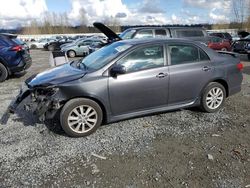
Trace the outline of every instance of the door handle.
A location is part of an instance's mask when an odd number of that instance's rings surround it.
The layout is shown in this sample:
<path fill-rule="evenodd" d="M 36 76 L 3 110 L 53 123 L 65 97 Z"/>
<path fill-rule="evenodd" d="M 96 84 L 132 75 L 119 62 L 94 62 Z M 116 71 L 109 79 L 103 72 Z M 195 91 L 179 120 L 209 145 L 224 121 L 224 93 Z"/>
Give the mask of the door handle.
<path fill-rule="evenodd" d="M 159 73 L 159 74 L 155 76 L 158 78 L 163 78 L 169 75 L 166 73 Z"/>
<path fill-rule="evenodd" d="M 201 69 L 204 71 L 210 71 L 211 69 L 211 67 L 207 66 L 205 66 Z"/>

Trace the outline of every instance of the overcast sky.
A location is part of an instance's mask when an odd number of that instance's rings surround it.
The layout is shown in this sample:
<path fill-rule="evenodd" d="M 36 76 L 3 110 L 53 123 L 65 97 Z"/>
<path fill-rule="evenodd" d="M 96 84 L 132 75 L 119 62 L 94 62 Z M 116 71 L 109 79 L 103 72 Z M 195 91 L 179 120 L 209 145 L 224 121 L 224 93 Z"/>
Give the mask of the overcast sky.
<path fill-rule="evenodd" d="M 39 22 L 46 11 L 61 13 L 66 12 L 72 25 L 76 25 L 79 24 L 79 16 L 84 14 L 88 21 L 87 25 L 91 25 L 93 21 L 102 21 L 111 18 L 116 18 L 117 22 L 123 25 L 148 24 L 186 24 L 209 23 L 228 22 L 231 18 L 230 14 L 231 6 L 231 0 L 136 0 L 138 1 L 132 0 L 6 0 L 2 2 L 0 8 L 0 28 L 10 28 L 27 25 L 32 19 L 36 19 Z"/>

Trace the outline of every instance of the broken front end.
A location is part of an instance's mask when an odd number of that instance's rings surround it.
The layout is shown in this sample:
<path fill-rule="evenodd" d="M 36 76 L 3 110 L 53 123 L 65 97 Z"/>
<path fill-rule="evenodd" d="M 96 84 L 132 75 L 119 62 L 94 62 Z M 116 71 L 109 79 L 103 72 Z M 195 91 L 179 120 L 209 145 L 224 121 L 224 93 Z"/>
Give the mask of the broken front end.
<path fill-rule="evenodd" d="M 47 86 L 33 87 L 29 87 L 27 83 L 24 83 L 21 89 L 19 94 L 9 107 L 9 112 L 14 113 L 21 102 L 24 101 L 24 110 L 28 111 L 32 111 L 34 115 L 36 115 L 39 119 L 39 120 L 43 121 L 46 119 L 52 119 L 63 104 L 64 99 L 60 91 L 60 89 L 54 86 Z"/>

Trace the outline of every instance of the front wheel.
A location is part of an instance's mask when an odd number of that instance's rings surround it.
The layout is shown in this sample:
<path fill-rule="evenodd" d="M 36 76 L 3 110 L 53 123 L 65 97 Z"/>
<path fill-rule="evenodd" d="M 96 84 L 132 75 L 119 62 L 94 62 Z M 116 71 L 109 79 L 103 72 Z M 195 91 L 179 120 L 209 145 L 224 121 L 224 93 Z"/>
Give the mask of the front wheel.
<path fill-rule="evenodd" d="M 101 125 L 103 116 L 102 110 L 98 104 L 94 101 L 89 99 L 81 98 L 76 98 L 78 99 L 73 99 L 67 102 L 64 106 L 60 114 L 60 122 L 62 127 L 66 134 L 73 137 L 81 137 L 89 135 L 97 130 L 97 128 Z"/>
<path fill-rule="evenodd" d="M 201 108 L 203 111 L 211 113 L 214 112 L 218 111 L 223 105 L 225 101 L 226 96 L 226 92 L 224 86 L 219 83 L 215 82 L 211 82 L 211 83 L 207 85 L 202 94 L 201 99 Z"/>
<path fill-rule="evenodd" d="M 76 55 L 75 51 L 71 50 L 69 51 L 68 52 L 68 57 L 71 57 L 72 58 L 76 56 Z"/>

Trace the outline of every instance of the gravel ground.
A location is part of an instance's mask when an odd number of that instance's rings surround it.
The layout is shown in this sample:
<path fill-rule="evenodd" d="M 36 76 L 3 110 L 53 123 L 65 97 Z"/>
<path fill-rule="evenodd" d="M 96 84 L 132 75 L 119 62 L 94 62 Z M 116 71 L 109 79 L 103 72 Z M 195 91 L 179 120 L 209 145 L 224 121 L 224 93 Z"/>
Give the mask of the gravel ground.
<path fill-rule="evenodd" d="M 225 107 L 217 113 L 212 114 L 202 113 L 194 109 L 181 110 L 128 120 L 102 126 L 97 132 L 85 138 L 70 138 L 65 135 L 56 122 L 39 123 L 36 118 L 19 108 L 17 114 L 8 116 L 5 112 L 12 99 L 16 96 L 23 81 L 31 75 L 49 68 L 48 60 L 49 52 L 35 50 L 31 52 L 33 64 L 25 75 L 11 78 L 0 85 L 0 97 L 1 101 L 0 112 L 1 121 L 0 128 L 0 187 L 127 187 L 131 188 L 138 187 L 210 187 L 227 188 L 250 187 L 250 117 L 249 113 L 250 101 L 250 62 L 242 57 L 245 66 L 242 92 L 227 99 Z"/>

